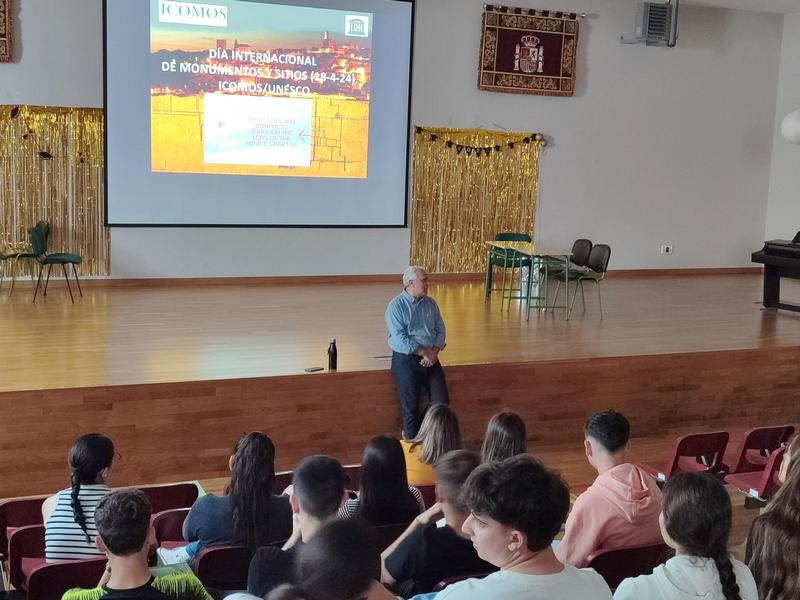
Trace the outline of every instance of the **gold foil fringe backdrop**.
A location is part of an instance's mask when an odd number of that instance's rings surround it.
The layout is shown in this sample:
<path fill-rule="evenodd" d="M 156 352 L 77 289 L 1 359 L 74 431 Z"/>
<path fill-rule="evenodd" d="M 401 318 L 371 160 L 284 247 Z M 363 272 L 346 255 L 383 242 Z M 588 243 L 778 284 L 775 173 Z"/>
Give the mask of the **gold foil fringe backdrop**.
<path fill-rule="evenodd" d="M 104 225 L 103 113 L 100 109 L 0 105 L 0 246 L 13 246 L 27 242 L 27 229 L 41 220 L 50 223 L 49 253 L 65 251 L 77 253 L 84 259 L 78 269 L 82 275 L 107 275 L 109 271 L 109 231 Z"/>
<path fill-rule="evenodd" d="M 433 272 L 479 272 L 485 270 L 486 256 L 485 242 L 501 231 L 523 232 L 532 236 L 538 188 L 540 152 L 546 142 L 540 133 L 501 132 L 479 129 L 458 129 L 415 127 L 413 151 L 411 264 L 418 264 Z"/>

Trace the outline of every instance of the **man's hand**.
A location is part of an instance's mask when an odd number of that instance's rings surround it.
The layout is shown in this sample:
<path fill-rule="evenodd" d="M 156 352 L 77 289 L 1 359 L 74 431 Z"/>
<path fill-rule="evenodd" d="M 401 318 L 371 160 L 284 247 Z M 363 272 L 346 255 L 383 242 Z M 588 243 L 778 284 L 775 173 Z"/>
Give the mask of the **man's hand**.
<path fill-rule="evenodd" d="M 434 365 L 438 362 L 438 357 L 439 349 L 434 348 L 421 347 L 416 353 L 423 357 L 420 362 L 421 366 L 426 367 L 430 367 Z"/>
<path fill-rule="evenodd" d="M 442 507 L 440 502 L 436 502 L 422 513 L 414 519 L 421 525 L 426 526 L 432 522 L 438 521 L 443 515 Z"/>

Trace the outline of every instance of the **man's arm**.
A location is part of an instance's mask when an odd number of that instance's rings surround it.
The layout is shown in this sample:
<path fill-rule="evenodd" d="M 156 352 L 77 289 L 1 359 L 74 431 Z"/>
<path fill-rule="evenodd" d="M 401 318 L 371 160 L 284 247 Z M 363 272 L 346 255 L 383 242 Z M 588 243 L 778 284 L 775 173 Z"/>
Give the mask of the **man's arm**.
<path fill-rule="evenodd" d="M 560 562 L 580 568 L 584 567 L 586 558 L 599 547 L 599 537 L 601 530 L 599 519 L 595 519 L 591 495 L 583 493 L 575 502 L 566 522 L 564 535 L 555 552 L 556 556 Z"/>
<path fill-rule="evenodd" d="M 424 527 L 436 520 L 442 515 L 441 505 L 437 502 L 428 509 L 416 517 L 396 540 L 381 553 L 381 583 L 388 585 L 394 585 L 396 580 L 388 570 L 386 566 L 386 561 L 389 556 L 394 553 L 403 542 L 415 531 L 420 527 Z"/>
<path fill-rule="evenodd" d="M 388 306 L 385 315 L 385 320 L 389 335 L 389 339 L 390 347 L 395 351 L 406 354 L 416 354 L 419 348 L 417 344 L 412 340 L 408 334 L 408 325 L 405 321 L 401 307 L 396 302 L 392 301 Z"/>
<path fill-rule="evenodd" d="M 446 343 L 446 329 L 438 304 L 434 303 L 435 311 L 435 328 L 434 326 L 435 336 L 433 346 L 436 353 L 445 347 Z"/>

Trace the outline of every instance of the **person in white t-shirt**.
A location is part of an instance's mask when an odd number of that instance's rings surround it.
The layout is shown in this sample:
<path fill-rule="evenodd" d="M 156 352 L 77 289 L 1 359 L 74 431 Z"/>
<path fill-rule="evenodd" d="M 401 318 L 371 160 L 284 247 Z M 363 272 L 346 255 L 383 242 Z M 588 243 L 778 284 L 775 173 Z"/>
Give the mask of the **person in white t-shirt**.
<path fill-rule="evenodd" d="M 510 600 L 611 600 L 611 591 L 603 579 L 593 569 L 581 569 L 560 563 L 551 548 L 551 543 L 565 521 L 569 506 L 569 490 L 558 475 L 545 468 L 539 461 L 528 455 L 518 455 L 500 462 L 489 462 L 474 470 L 462 488 L 461 501 L 471 511 L 462 528 L 469 536 L 480 558 L 501 569 L 482 579 L 470 579 L 450 585 L 436 596 L 436 600 L 484 600 L 490 598 Z"/>

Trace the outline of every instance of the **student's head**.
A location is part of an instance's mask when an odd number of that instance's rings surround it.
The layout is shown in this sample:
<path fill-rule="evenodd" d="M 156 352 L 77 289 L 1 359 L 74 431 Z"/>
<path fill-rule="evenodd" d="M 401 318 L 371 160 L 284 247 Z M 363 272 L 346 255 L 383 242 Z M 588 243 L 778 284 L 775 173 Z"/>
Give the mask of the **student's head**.
<path fill-rule="evenodd" d="M 663 507 L 660 520 L 662 532 L 665 542 L 679 553 L 697 557 L 705 557 L 713 560 L 717 567 L 725 600 L 740 600 L 739 591 L 728 552 L 727 544 L 731 526 L 732 510 L 729 496 L 722 482 L 710 473 L 679 473 L 671 477 L 664 488 Z"/>
<path fill-rule="evenodd" d="M 323 520 L 335 515 L 346 497 L 345 473 L 340 462 L 330 456 L 320 455 L 313 455 L 302 460 L 295 468 L 292 479 L 294 494 L 292 498 L 292 504 L 295 510 L 319 520 Z"/>
<path fill-rule="evenodd" d="M 283 586 L 275 590 L 267 597 L 271 600 L 360 600 L 366 596 L 370 587 L 380 578 L 381 568 L 380 550 L 373 528 L 359 520 L 336 520 L 326 525 L 307 543 L 299 546 L 295 568 L 295 580 L 301 583 L 295 586 Z"/>
<path fill-rule="evenodd" d="M 454 450 L 445 454 L 435 463 L 434 468 L 436 479 L 436 496 L 442 507 L 442 511 L 448 525 L 459 533 L 463 522 L 469 513 L 469 509 L 461 503 L 460 497 L 461 489 L 471 473 L 480 465 L 480 458 L 477 453 L 466 450 Z"/>
<path fill-rule="evenodd" d="M 140 490 L 129 488 L 112 492 L 101 499 L 96 508 L 95 515 L 95 521 L 98 533 L 96 544 L 101 551 L 117 556 L 127 556 L 144 551 L 145 556 L 154 537 L 150 523 L 151 507 L 149 500 Z"/>
<path fill-rule="evenodd" d="M 547 469 L 536 459 L 528 455 L 519 455 L 500 462 L 485 463 L 474 470 L 465 483 L 460 496 L 461 503 L 471 511 L 462 529 L 471 539 L 479 556 L 486 561 L 501 568 L 511 562 L 547 548 L 552 542 L 566 518 L 569 506 L 569 490 L 557 474 Z"/>
<path fill-rule="evenodd" d="M 593 415 L 584 423 L 585 447 L 585 453 L 591 465 L 598 469 L 598 462 L 605 462 L 610 459 L 615 460 L 622 457 L 627 447 L 630 433 L 630 425 L 625 416 L 618 412 L 611 410 L 607 410 Z"/>
<path fill-rule="evenodd" d="M 403 273 L 403 287 L 412 297 L 417 298 L 425 296 L 428 290 L 428 274 L 422 267 L 414 265 L 406 268 Z"/>
<path fill-rule="evenodd" d="M 384 524 L 400 522 L 413 519 L 420 510 L 416 500 L 409 490 L 404 456 L 401 444 L 396 438 L 386 435 L 379 435 L 372 438 L 364 450 L 361 465 L 358 516 L 366 519 L 374 524 Z"/>
<path fill-rule="evenodd" d="M 800 436 L 796 436 L 790 443 L 785 454 L 782 466 L 783 478 L 782 484 L 769 503 L 765 511 L 754 521 L 748 539 L 747 561 L 763 600 L 784 600 L 800 598 L 800 565 L 797 560 L 800 555 L 800 527 L 798 523 L 800 512 L 800 449 Z"/>
<path fill-rule="evenodd" d="M 485 436 L 481 450 L 481 458 L 483 462 L 503 460 L 526 452 L 526 440 L 527 436 L 525 424 L 521 417 L 514 411 L 503 411 L 493 416 L 488 422 Z"/>
<path fill-rule="evenodd" d="M 412 446 L 420 446 L 420 460 L 425 463 L 431 465 L 446 453 L 463 447 L 458 419 L 454 411 L 447 404 L 432 404 L 426 412 L 416 438 L 412 442 Z"/>
<path fill-rule="evenodd" d="M 242 436 L 237 443 L 229 462 L 231 473 L 229 492 L 235 536 L 251 548 L 273 541 L 268 539 L 269 519 L 268 503 L 273 489 L 275 474 L 274 468 L 275 448 L 270 438 L 262 432 L 251 432 Z"/>
<path fill-rule="evenodd" d="M 106 480 L 110 471 L 115 454 L 113 442 L 107 437 L 97 432 L 83 435 L 76 439 L 69 450 L 68 459 L 71 483 L 71 503 L 75 520 L 84 532 L 87 542 L 91 543 L 86 524 L 86 519 L 79 498 L 81 486 L 102 483 Z"/>

